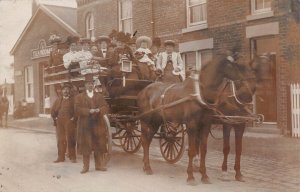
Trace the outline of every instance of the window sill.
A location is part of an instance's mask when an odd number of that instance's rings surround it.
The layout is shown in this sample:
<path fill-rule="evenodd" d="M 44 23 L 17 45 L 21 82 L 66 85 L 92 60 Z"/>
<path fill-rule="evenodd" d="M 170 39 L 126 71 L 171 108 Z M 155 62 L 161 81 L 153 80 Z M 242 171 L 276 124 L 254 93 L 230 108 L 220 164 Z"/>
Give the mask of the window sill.
<path fill-rule="evenodd" d="M 187 33 L 195 31 L 203 30 L 208 28 L 208 27 L 207 23 L 203 24 L 194 26 L 192 26 L 182 29 L 182 33 Z"/>
<path fill-rule="evenodd" d="M 272 11 L 267 11 L 269 12 L 257 13 L 253 13 L 252 15 L 248 15 L 246 19 L 249 21 L 261 19 L 268 18 L 274 16 L 274 12 Z"/>
<path fill-rule="evenodd" d="M 27 103 L 35 103 L 34 98 L 32 97 L 27 97 L 26 100 Z"/>

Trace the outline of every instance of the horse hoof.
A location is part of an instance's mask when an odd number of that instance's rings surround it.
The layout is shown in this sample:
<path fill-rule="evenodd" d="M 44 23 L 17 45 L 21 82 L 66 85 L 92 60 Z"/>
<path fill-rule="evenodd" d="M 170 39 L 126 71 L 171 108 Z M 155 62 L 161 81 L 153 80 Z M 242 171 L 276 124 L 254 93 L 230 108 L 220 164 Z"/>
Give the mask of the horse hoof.
<path fill-rule="evenodd" d="M 146 175 L 152 175 L 153 173 L 154 172 L 150 169 L 152 168 L 143 168 L 144 171 Z"/>
<path fill-rule="evenodd" d="M 228 173 L 223 171 L 222 174 L 217 178 L 220 180 L 226 182 L 230 181 L 230 179 Z"/>
<path fill-rule="evenodd" d="M 191 186 L 196 186 L 197 184 L 196 180 L 193 178 L 188 178 L 187 180 L 187 184 Z"/>
<path fill-rule="evenodd" d="M 204 184 L 211 184 L 211 183 L 208 177 L 204 177 L 204 179 L 202 176 L 201 182 Z"/>
<path fill-rule="evenodd" d="M 243 182 L 245 182 L 243 175 L 236 175 L 235 177 L 236 181 Z"/>

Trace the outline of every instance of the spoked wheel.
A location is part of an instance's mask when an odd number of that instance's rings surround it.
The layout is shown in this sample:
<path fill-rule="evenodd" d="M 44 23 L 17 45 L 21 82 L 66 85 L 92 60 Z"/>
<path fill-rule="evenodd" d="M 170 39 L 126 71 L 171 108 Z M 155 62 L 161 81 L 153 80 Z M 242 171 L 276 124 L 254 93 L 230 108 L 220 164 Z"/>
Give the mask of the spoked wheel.
<path fill-rule="evenodd" d="M 176 124 L 169 122 L 167 123 L 162 125 L 160 131 L 161 129 L 161 136 L 159 140 L 160 144 L 160 150 L 163 157 L 167 162 L 173 164 L 179 161 L 181 158 L 184 152 L 185 148 L 185 126 L 181 124 Z"/>
<path fill-rule="evenodd" d="M 140 121 L 135 121 L 137 122 L 127 123 L 126 124 L 126 129 L 123 129 L 120 133 L 120 139 L 121 145 L 124 151 L 131 154 L 135 153 L 140 149 L 141 145 L 141 126 Z"/>
<path fill-rule="evenodd" d="M 107 115 L 104 115 L 103 117 L 106 130 L 106 144 L 107 154 L 105 158 L 106 158 L 106 163 L 108 163 L 111 157 L 112 151 L 112 140 L 111 127 L 109 119 Z"/>

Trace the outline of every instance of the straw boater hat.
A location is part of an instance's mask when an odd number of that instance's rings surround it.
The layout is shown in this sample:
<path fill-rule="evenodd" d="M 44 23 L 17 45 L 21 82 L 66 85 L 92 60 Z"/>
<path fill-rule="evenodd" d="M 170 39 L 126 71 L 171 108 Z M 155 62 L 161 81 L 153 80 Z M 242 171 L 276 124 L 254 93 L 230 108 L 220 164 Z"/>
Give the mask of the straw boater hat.
<path fill-rule="evenodd" d="M 55 34 L 51 34 L 53 35 L 50 35 L 49 40 L 48 40 L 50 44 L 59 43 L 61 42 L 61 37 Z"/>
<path fill-rule="evenodd" d="M 169 45 L 175 47 L 176 44 L 175 41 L 171 40 L 167 40 L 164 42 L 164 46 L 168 46 Z"/>
<path fill-rule="evenodd" d="M 67 87 L 67 88 L 72 89 L 72 87 L 73 87 L 71 83 L 67 82 L 66 82 L 62 84 L 61 85 L 61 89 L 63 89 Z"/>
<path fill-rule="evenodd" d="M 79 41 L 79 43 L 84 44 L 85 43 L 89 43 L 90 45 L 91 42 L 89 38 L 80 38 Z"/>
<path fill-rule="evenodd" d="M 145 36 L 141 36 L 137 38 L 136 43 L 137 47 L 141 47 L 140 46 L 142 42 L 147 42 L 149 49 L 152 45 L 152 41 L 150 37 Z"/>
<path fill-rule="evenodd" d="M 107 42 L 108 45 L 111 41 L 110 37 L 108 36 L 99 36 L 96 40 L 95 42 L 97 43 L 101 43 L 103 41 Z"/>

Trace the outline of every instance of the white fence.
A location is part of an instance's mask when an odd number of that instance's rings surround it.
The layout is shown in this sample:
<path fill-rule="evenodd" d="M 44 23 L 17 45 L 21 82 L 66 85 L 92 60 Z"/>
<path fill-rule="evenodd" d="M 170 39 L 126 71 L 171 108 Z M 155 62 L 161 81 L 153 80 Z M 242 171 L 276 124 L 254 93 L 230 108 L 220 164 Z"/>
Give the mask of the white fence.
<path fill-rule="evenodd" d="M 300 137 L 300 85 L 299 83 L 295 83 L 290 85 L 291 101 L 291 116 L 292 124 L 291 122 L 292 128 L 292 137 Z"/>

